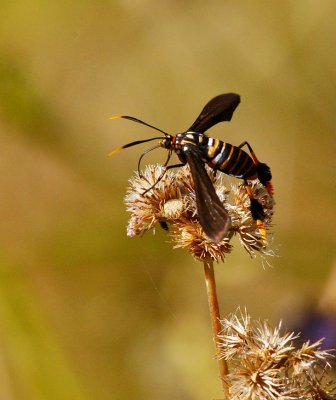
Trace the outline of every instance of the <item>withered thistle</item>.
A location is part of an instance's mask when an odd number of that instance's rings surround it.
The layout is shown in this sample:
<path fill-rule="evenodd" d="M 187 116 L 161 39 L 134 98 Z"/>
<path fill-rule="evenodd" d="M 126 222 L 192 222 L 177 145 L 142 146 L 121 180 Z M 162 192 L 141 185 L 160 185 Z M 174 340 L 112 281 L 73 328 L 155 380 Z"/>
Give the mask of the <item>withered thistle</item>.
<path fill-rule="evenodd" d="M 219 356 L 227 361 L 230 371 L 225 378 L 228 389 L 228 399 L 239 400 L 311 399 L 330 400 L 336 398 L 335 382 L 328 378 L 328 373 L 331 369 L 331 363 L 333 356 L 331 351 L 321 349 L 322 339 L 314 343 L 307 342 L 300 346 L 296 344 L 299 335 L 287 332 L 283 333 L 281 327 L 281 322 L 276 328 L 271 328 L 267 321 L 253 321 L 246 311 L 238 310 L 236 314 L 232 314 L 229 318 L 221 320 L 222 331 L 217 338 L 220 349 Z"/>
<path fill-rule="evenodd" d="M 160 223 L 167 223 L 169 236 L 175 248 L 186 248 L 199 261 L 224 261 L 227 254 L 231 252 L 233 248 L 231 242 L 232 236 L 238 236 L 243 247 L 252 258 L 258 254 L 265 256 L 274 255 L 265 241 L 255 221 L 252 217 L 250 209 L 250 199 L 243 184 L 229 188 L 223 185 L 223 174 L 219 173 L 215 175 L 213 169 L 207 168 L 209 175 L 219 197 L 231 219 L 231 228 L 228 236 L 216 244 L 205 234 L 199 222 L 197 211 L 194 184 L 188 165 L 176 171 L 168 170 L 163 177 L 151 190 L 144 194 L 147 189 L 154 185 L 163 172 L 163 166 L 147 166 L 141 176 L 137 173 L 129 180 L 129 187 L 125 199 L 127 210 L 131 214 L 126 233 L 130 236 L 140 235 L 147 231 L 155 228 Z M 272 197 L 257 179 L 250 187 L 254 197 L 263 207 L 266 217 L 264 221 L 268 244 L 271 240 L 270 233 L 274 202 Z"/>

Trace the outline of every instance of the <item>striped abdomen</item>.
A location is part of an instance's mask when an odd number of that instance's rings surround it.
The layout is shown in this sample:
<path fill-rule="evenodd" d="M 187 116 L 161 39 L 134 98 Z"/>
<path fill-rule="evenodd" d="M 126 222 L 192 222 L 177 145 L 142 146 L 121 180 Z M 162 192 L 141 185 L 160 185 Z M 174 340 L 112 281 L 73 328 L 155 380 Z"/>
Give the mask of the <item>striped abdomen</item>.
<path fill-rule="evenodd" d="M 209 166 L 226 174 L 234 176 L 238 178 L 253 179 L 257 177 L 257 170 L 252 158 L 244 151 L 240 148 L 227 143 L 223 142 L 218 139 L 209 138 L 207 137 L 205 160 Z"/>

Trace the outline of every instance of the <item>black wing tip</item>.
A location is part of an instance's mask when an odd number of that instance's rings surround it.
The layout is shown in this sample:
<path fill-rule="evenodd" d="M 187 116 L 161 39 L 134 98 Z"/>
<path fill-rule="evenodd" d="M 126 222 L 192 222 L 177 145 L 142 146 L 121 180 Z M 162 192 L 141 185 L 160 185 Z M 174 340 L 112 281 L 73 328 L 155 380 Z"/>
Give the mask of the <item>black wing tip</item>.
<path fill-rule="evenodd" d="M 231 220 L 229 216 L 225 224 L 221 230 L 218 230 L 214 231 L 210 229 L 206 226 L 203 227 L 203 229 L 206 234 L 213 243 L 217 244 L 223 240 L 228 236 L 229 231 L 231 227 Z"/>
<path fill-rule="evenodd" d="M 240 102 L 240 95 L 233 93 L 227 93 L 221 94 L 211 99 L 204 107 L 199 115 L 191 126 L 187 131 L 193 131 L 203 133 L 213 126 L 220 122 L 231 121 L 233 113 L 238 106 Z"/>
<path fill-rule="evenodd" d="M 238 94 L 234 92 L 227 92 L 229 93 L 224 93 L 217 96 L 214 98 L 225 97 L 230 98 L 230 97 L 238 103 L 240 102 L 241 98 L 242 97 Z"/>
<path fill-rule="evenodd" d="M 231 121 L 233 114 L 236 109 L 240 103 L 241 99 L 240 95 L 239 95 L 235 93 L 228 93 L 224 94 L 217 97 L 223 97 L 227 98 L 225 99 L 228 104 L 228 108 L 226 116 L 226 120 L 225 118 L 224 121 Z"/>
<path fill-rule="evenodd" d="M 210 102 L 221 99 L 223 100 L 224 99 L 228 102 L 237 106 L 240 102 L 241 100 L 241 96 L 238 94 L 234 92 L 229 92 L 227 93 L 223 93 L 216 96 L 209 101 Z"/>

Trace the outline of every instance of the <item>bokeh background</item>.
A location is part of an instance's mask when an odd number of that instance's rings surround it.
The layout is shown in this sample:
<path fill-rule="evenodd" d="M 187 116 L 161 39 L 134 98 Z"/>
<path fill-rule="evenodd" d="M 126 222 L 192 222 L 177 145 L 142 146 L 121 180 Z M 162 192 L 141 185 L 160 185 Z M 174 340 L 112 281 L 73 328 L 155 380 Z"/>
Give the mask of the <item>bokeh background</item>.
<path fill-rule="evenodd" d="M 336 5 L 333 0 L 247 1 L 74 1 L 2 0 L 0 8 L 0 188 L 0 398 L 8 400 L 73 399 L 200 399 L 221 397 L 208 313 L 202 267 L 183 250 L 172 250 L 163 231 L 137 238 L 126 238 L 125 228 L 128 218 L 123 205 L 126 185 L 145 146 L 127 150 L 111 159 L 105 158 L 108 151 L 129 141 L 151 137 L 154 131 L 127 121 L 110 121 L 108 117 L 115 114 L 133 115 L 173 133 L 187 129 L 210 97 L 233 90 L 243 97 L 231 123 L 215 126 L 210 134 L 237 145 L 248 139 L 260 158 L 272 166 L 277 201 L 273 245 L 279 256 L 271 260 L 272 267 L 263 268 L 260 258 L 252 261 L 236 240 L 234 252 L 216 270 L 222 314 L 227 315 L 239 306 L 246 307 L 254 318 L 266 318 L 276 324 L 281 318 L 285 327 L 312 333 L 321 315 L 331 321 L 335 319 L 335 173 Z M 163 162 L 165 153 L 158 151 L 147 158 L 147 162 Z M 322 330 L 320 336 L 328 336 L 331 341 L 336 335 Z M 306 322 L 316 316 L 313 325 Z"/>

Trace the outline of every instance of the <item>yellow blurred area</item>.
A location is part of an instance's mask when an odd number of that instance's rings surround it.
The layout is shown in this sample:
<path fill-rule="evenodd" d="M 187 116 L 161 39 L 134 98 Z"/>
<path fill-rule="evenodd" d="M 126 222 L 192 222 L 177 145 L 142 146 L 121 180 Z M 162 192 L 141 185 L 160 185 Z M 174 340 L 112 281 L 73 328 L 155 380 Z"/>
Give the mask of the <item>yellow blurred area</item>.
<path fill-rule="evenodd" d="M 260 258 L 252 261 L 235 239 L 235 251 L 227 257 L 227 262 L 216 266 L 219 296 L 223 316 L 245 305 L 254 318 L 267 318 L 274 323 L 283 318 L 284 326 L 299 326 L 301 313 L 307 302 L 329 304 L 325 297 L 324 288 L 333 293 L 330 277 L 335 257 L 335 159 L 336 5 L 333 0 L 313 1 L 153 1 L 3 1 L 0 12 L 0 186 L 0 398 L 8 400 L 76 399 L 201 399 L 222 397 L 215 361 L 201 265 L 182 250 L 173 250 L 164 231 L 133 239 L 126 237 L 127 214 L 122 203 L 128 179 L 136 168 L 139 155 L 146 149 L 145 145 L 126 150 L 108 160 L 106 153 L 128 142 L 153 137 L 153 130 L 124 120 L 108 120 L 114 114 L 133 115 L 174 134 L 189 127 L 208 100 L 218 94 L 233 91 L 241 95 L 242 101 L 231 122 L 217 125 L 208 134 L 236 145 L 247 139 L 261 160 L 271 165 L 277 206 L 274 222 L 274 246 L 279 256 L 271 261 L 273 268 L 263 268 Z M 150 155 L 144 162 L 164 162 L 166 155 L 162 150 Z"/>

